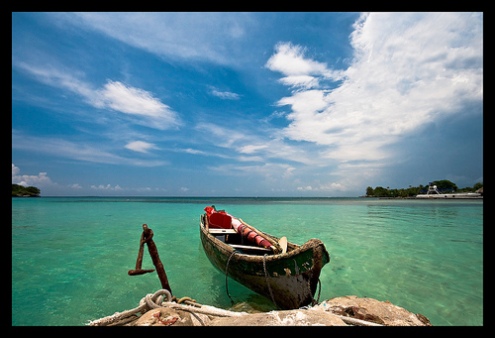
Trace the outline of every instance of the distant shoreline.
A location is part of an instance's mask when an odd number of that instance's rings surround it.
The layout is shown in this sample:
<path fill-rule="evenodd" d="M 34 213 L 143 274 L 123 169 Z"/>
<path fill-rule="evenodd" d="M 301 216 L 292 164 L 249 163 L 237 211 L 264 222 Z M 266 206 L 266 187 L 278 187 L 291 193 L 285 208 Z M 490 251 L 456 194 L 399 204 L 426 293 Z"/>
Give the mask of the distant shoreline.
<path fill-rule="evenodd" d="M 415 197 L 376 197 L 374 198 L 383 199 L 402 199 L 423 200 L 476 200 L 483 199 L 483 196 L 463 197 L 450 197 L 446 196 L 432 197 L 426 197 L 420 198 L 413 196 Z"/>

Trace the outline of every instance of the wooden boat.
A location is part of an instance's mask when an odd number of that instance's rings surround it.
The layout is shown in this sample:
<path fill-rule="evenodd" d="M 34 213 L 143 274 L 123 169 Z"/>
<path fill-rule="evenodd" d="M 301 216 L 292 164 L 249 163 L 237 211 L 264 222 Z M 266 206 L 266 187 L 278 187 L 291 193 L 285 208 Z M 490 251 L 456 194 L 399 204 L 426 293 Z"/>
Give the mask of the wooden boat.
<path fill-rule="evenodd" d="M 204 252 L 214 267 L 253 291 L 266 297 L 274 303 L 280 309 L 296 309 L 304 306 L 317 304 L 314 298 L 319 282 L 321 270 L 330 260 L 330 256 L 321 240 L 312 238 L 302 245 L 298 245 L 287 241 L 285 237 L 279 238 L 260 231 L 243 221 L 223 211 L 216 211 L 213 207 L 207 206 L 200 218 L 200 236 Z"/>

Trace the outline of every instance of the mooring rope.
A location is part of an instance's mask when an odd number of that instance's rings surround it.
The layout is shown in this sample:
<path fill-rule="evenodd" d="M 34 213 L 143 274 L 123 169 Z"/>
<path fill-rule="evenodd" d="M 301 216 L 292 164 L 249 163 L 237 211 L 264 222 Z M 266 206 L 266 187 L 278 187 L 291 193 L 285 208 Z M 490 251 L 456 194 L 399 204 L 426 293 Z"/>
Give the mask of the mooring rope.
<path fill-rule="evenodd" d="M 203 321 L 194 311 L 190 310 L 184 310 L 187 311 L 193 315 L 200 323 L 202 326 L 206 326 L 206 325 Z"/>
<path fill-rule="evenodd" d="M 192 304 L 192 301 L 190 297 L 183 297 L 177 303 L 175 297 L 172 297 L 169 291 L 165 289 L 161 289 L 153 294 L 149 294 L 142 298 L 138 307 L 122 312 L 117 312 L 114 314 L 106 317 L 91 321 L 89 321 L 87 325 L 94 326 L 123 326 L 138 320 L 141 317 L 136 314 L 141 312 L 141 315 L 152 309 L 164 307 L 188 312 L 198 320 L 202 326 L 207 326 L 207 325 L 198 314 L 203 314 L 208 316 L 223 317 L 234 317 L 246 315 L 246 312 L 239 312 L 226 310 L 196 303 Z M 162 302 L 162 295 L 166 295 L 167 299 Z"/>
<path fill-rule="evenodd" d="M 318 279 L 318 296 L 316 302 L 316 304 L 318 304 L 320 299 L 321 287 L 321 281 L 322 280 Z"/>
<path fill-rule="evenodd" d="M 311 305 L 308 305 L 300 308 L 308 308 L 315 305 L 319 304 L 320 295 L 321 291 L 321 282 L 319 278 L 318 280 L 318 295 L 317 299 L 314 298 L 311 292 L 310 282 L 308 280 L 308 288 L 310 292 L 311 298 Z"/>
<path fill-rule="evenodd" d="M 229 263 L 231 259 L 234 255 L 236 252 L 235 248 L 234 250 L 230 256 L 229 257 L 226 266 L 226 290 L 227 294 L 230 299 L 232 303 L 233 305 L 234 303 L 234 301 L 231 296 L 228 290 L 228 271 Z"/>
<path fill-rule="evenodd" d="M 275 306 L 279 307 L 278 306 L 274 298 L 273 294 L 268 278 L 268 274 L 266 266 L 266 260 L 267 254 L 263 254 L 263 264 L 265 280 L 266 284 L 267 284 L 271 299 Z M 228 269 L 231 258 L 234 256 L 237 251 L 234 248 L 234 250 L 227 260 L 226 269 L 226 291 L 228 296 L 231 301 L 232 304 L 234 304 L 234 301 L 229 292 L 228 287 Z M 309 287 L 312 303 L 312 305 L 318 304 L 319 302 L 321 291 L 321 281 L 322 280 L 318 279 L 318 296 L 316 301 L 311 293 L 311 289 L 309 283 L 308 284 L 308 289 Z M 297 262 L 296 264 L 296 271 L 297 269 Z"/>
<path fill-rule="evenodd" d="M 270 285 L 268 281 L 268 276 L 266 266 L 266 258 L 267 254 L 264 254 L 263 259 L 263 263 L 265 279 L 267 285 L 269 290 L 272 302 L 278 307 L 278 306 L 274 298 Z"/>
<path fill-rule="evenodd" d="M 115 322 L 120 321 L 117 325 L 121 325 L 123 321 L 126 323 L 134 320 L 138 318 L 138 317 L 130 319 L 130 318 L 138 313 L 144 314 L 149 309 L 161 307 L 160 305 L 163 299 L 162 295 L 165 294 L 167 297 L 168 301 L 172 301 L 172 295 L 168 290 L 164 289 L 160 289 L 153 294 L 148 294 L 140 301 L 140 305 L 133 309 L 121 312 L 117 312 L 113 315 L 93 321 L 89 321 L 89 325 L 113 325 Z"/>
<path fill-rule="evenodd" d="M 144 299 L 146 304 L 150 309 L 162 307 L 161 304 L 163 300 L 162 294 L 166 294 L 168 298 L 167 302 L 172 300 L 172 296 L 170 292 L 169 291 L 165 289 L 161 289 L 156 292 L 152 295 L 150 294 L 146 295 Z"/>

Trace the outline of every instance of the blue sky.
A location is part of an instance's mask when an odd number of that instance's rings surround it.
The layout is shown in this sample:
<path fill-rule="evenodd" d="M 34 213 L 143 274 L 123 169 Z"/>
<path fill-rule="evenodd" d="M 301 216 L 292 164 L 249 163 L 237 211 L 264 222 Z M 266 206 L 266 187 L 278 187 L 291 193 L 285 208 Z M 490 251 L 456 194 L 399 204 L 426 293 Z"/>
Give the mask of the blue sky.
<path fill-rule="evenodd" d="M 368 186 L 397 188 L 424 185 L 433 180 L 449 179 L 460 188 L 483 182 L 483 13 L 459 12 L 381 13 L 327 12 L 179 13 L 97 12 L 71 13 L 13 12 L 12 17 L 12 183 L 39 187 L 43 196 L 257 196 L 348 197 L 364 195 Z"/>

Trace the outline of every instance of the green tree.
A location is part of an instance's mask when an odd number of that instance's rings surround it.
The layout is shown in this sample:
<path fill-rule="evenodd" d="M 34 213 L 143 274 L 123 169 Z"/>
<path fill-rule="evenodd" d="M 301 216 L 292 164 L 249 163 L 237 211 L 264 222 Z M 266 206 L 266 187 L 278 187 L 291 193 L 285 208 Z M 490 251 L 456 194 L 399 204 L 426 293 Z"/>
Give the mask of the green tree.
<path fill-rule="evenodd" d="M 374 189 L 369 186 L 366 189 L 366 196 L 371 197 L 398 197 L 402 198 L 413 197 L 421 193 L 425 193 L 428 187 L 428 186 L 419 185 L 418 187 L 414 187 L 410 185 L 407 189 L 402 188 L 400 189 L 391 189 L 387 186 L 386 188 L 379 186 Z M 481 182 L 476 183 L 473 187 L 468 187 L 460 189 L 452 182 L 448 180 L 438 180 L 436 181 L 432 181 L 430 185 L 436 185 L 439 191 L 450 192 L 474 192 L 479 189 L 483 187 L 483 183 Z"/>
<path fill-rule="evenodd" d="M 21 185 L 16 184 L 12 184 L 12 197 L 20 197 L 24 196 L 35 197 L 39 197 L 40 193 L 41 193 L 39 188 L 32 186 L 25 187 Z"/>
<path fill-rule="evenodd" d="M 475 191 L 483 187 L 483 183 L 481 182 L 477 182 L 479 183 L 474 184 L 473 188 L 474 190 Z"/>
<path fill-rule="evenodd" d="M 366 189 L 366 196 L 374 196 L 374 189 L 372 187 L 368 186 Z"/>
<path fill-rule="evenodd" d="M 433 184 L 431 185 L 436 185 L 438 190 L 441 191 L 443 191 L 456 192 L 458 189 L 457 185 L 452 182 L 448 180 L 437 180 L 437 181 L 430 182 Z"/>
<path fill-rule="evenodd" d="M 384 188 L 380 186 L 379 186 L 374 189 L 374 196 L 377 197 L 389 197 L 389 192 L 387 188 Z"/>

